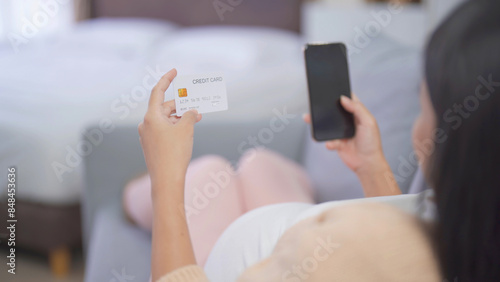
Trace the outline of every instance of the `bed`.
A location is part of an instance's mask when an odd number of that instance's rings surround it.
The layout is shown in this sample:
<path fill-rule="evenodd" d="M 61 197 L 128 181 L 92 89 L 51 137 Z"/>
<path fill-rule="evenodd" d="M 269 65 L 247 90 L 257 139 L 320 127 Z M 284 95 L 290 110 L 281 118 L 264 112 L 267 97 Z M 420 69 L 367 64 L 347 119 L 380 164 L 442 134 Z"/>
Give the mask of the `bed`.
<path fill-rule="evenodd" d="M 225 115 L 214 114 L 206 118 L 206 124 L 220 124 L 229 118 L 242 123 L 251 123 L 255 120 L 268 121 L 276 108 L 282 112 L 284 104 L 291 113 L 302 113 L 307 105 L 303 95 L 305 87 L 300 51 L 303 41 L 299 34 L 300 24 L 300 0 L 244 1 L 222 14 L 217 12 L 211 1 L 179 0 L 174 1 L 92 0 L 90 4 L 90 20 L 79 23 L 68 33 L 30 43 L 19 55 L 1 52 L 0 90 L 0 166 L 4 171 L 10 166 L 17 166 L 18 173 L 18 246 L 49 254 L 54 273 L 62 276 L 67 270 L 67 259 L 71 248 L 81 243 L 80 201 L 85 184 L 83 179 L 85 174 L 84 157 L 91 154 L 103 141 L 108 133 L 120 126 L 136 126 L 145 112 L 147 96 L 139 94 L 151 90 L 151 83 L 163 72 L 174 66 L 182 73 L 194 73 L 217 69 L 227 74 L 230 109 Z M 99 124 L 98 131 L 85 131 L 91 124 Z M 6 174 L 0 174 L 0 183 L 6 183 Z M 5 195 L 2 193 L 1 209 L 5 208 Z M 135 98 L 130 104 L 129 97 Z"/>

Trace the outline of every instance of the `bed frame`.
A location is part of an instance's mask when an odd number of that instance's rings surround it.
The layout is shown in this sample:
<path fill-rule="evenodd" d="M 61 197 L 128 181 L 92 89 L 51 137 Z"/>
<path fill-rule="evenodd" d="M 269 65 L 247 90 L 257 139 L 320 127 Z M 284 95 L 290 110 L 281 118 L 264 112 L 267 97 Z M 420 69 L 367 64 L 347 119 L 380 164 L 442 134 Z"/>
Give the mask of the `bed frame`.
<path fill-rule="evenodd" d="M 217 25 L 229 25 L 258 26 L 276 28 L 288 30 L 299 33 L 300 31 L 300 10 L 302 0 L 88 0 L 91 1 L 90 14 L 90 18 L 109 17 L 132 17 L 151 18 L 167 20 L 178 24 L 184 26 Z"/>

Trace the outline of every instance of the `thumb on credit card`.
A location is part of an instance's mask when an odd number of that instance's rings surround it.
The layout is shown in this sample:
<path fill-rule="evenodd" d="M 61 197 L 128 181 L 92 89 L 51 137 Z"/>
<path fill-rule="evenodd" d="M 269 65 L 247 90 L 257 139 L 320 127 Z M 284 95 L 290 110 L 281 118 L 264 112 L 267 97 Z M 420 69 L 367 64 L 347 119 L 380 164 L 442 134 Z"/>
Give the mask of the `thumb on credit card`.
<path fill-rule="evenodd" d="M 181 124 L 193 124 L 193 125 L 197 122 L 201 120 L 202 116 L 202 115 L 198 113 L 198 111 L 193 109 L 188 111 L 183 114 L 179 122 Z"/>

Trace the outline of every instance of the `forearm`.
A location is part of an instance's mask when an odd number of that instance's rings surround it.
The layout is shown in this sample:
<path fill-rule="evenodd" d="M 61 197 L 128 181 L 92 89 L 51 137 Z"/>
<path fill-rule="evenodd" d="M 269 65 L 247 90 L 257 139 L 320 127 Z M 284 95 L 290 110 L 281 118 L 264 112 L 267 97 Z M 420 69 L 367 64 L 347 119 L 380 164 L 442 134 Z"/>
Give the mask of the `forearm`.
<path fill-rule="evenodd" d="M 356 173 L 362 185 L 364 191 L 365 197 L 373 197 L 382 196 L 397 195 L 401 194 L 399 187 L 395 181 L 392 171 L 389 165 L 383 156 L 382 156 L 372 163 L 357 171 Z"/>
<path fill-rule="evenodd" d="M 184 177 L 180 180 L 174 181 L 171 179 L 162 181 L 162 180 L 153 181 L 153 191 L 159 191 L 153 193 L 153 221 L 152 244 L 152 280 L 156 281 L 164 275 L 181 267 L 188 265 L 196 264 L 191 242 L 184 209 Z"/>
<path fill-rule="evenodd" d="M 154 282 L 166 274 L 181 267 L 196 263 L 190 238 L 184 208 L 184 187 L 186 171 L 191 157 L 193 146 L 194 125 L 203 118 L 194 110 L 187 111 L 180 118 L 173 115 L 176 109 L 174 100 L 165 101 L 165 93 L 178 73 L 173 69 L 161 77 L 151 92 L 147 112 L 138 127 L 141 145 L 151 179 L 153 211 L 152 258 L 152 277 Z"/>

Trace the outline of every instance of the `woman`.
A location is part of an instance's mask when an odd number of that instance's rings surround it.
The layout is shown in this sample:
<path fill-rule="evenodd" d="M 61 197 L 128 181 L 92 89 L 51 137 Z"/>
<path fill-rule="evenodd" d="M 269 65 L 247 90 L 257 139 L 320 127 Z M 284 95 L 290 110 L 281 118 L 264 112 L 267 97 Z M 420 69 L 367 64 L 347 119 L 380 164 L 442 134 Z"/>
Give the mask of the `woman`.
<path fill-rule="evenodd" d="M 477 0 L 468 2 L 454 12 L 434 33 L 427 49 L 424 87 L 421 94 L 421 113 L 414 126 L 413 144 L 428 144 L 431 139 L 435 146 L 424 152 L 415 152 L 435 193 L 434 200 L 437 212 L 430 227 L 420 219 L 383 204 L 370 203 L 348 204 L 329 209 L 292 225 L 274 245 L 268 247 L 273 253 L 260 257 L 262 261 L 245 270 L 238 280 L 246 281 L 437 281 L 500 281 L 500 193 L 499 184 L 500 134 L 500 31 L 500 4 L 496 1 Z M 173 70 L 164 76 L 152 91 L 148 111 L 139 129 L 143 149 L 151 181 L 153 210 L 152 275 L 154 281 L 208 281 L 203 270 L 197 266 L 186 219 L 184 192 L 186 181 L 185 177 L 191 155 L 194 125 L 202 117 L 192 110 L 179 118 L 170 116 L 175 111 L 173 101 L 164 102 L 164 93 L 177 72 Z M 340 100 L 343 107 L 355 116 L 356 134 L 353 139 L 328 141 L 326 145 L 328 149 L 337 150 L 342 159 L 358 176 L 367 195 L 390 195 L 399 193 L 395 182 L 387 182 L 388 166 L 383 156 L 376 121 L 354 95 L 352 100 L 345 97 Z M 240 224 L 252 214 L 252 220 L 259 221 L 253 227 L 264 226 L 270 229 L 269 218 L 276 218 L 282 209 L 288 213 L 297 209 L 297 204 L 280 204 L 257 209 L 238 219 L 224 232 L 208 259 L 206 269 L 222 271 L 231 265 L 214 265 L 212 258 L 217 248 L 229 238 L 240 239 L 233 231 L 239 228 L 247 233 L 264 234 L 266 230 L 252 230 L 253 225 Z M 302 203 L 301 210 L 313 210 L 317 207 Z M 238 260 L 238 254 L 227 253 L 230 259 Z"/>

